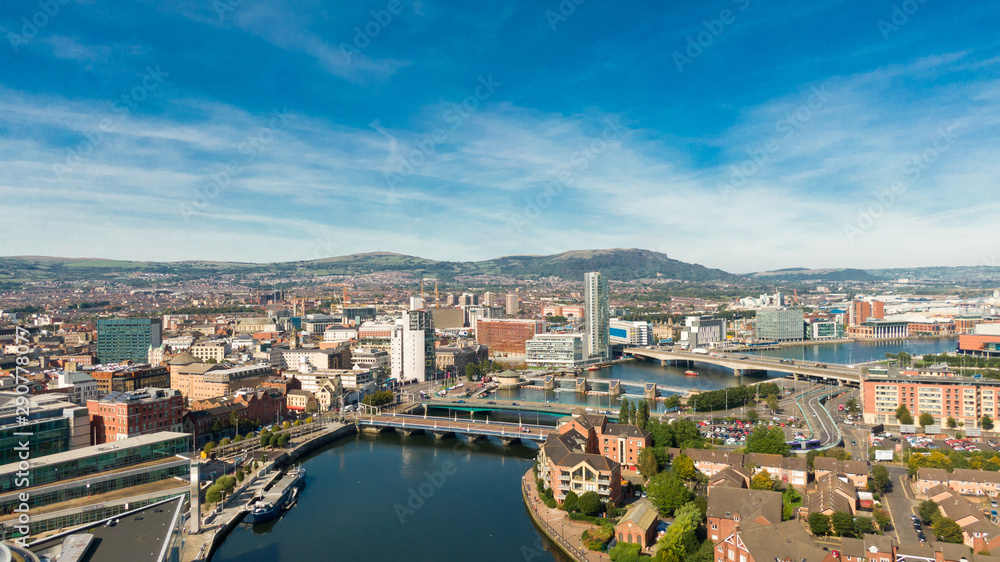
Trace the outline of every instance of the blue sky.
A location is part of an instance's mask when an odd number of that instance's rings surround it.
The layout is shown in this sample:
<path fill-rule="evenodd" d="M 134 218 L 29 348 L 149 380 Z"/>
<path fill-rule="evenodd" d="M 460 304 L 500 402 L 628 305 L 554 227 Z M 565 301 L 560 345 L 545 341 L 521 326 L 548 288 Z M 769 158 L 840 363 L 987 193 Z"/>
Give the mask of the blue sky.
<path fill-rule="evenodd" d="M 598 0 L 470 3 L 411 1 L 276 3 L 248 0 L 110 3 L 54 0 L 0 6 L 0 190 L 6 219 L 0 229 L 0 255 L 100 256 L 125 259 L 283 261 L 383 250 L 453 261 L 590 248 L 639 247 L 734 272 L 791 267 L 876 267 L 942 265 L 1000 265 L 998 206 L 1000 91 L 1000 7 L 993 2 L 720 0 L 622 5 Z"/>

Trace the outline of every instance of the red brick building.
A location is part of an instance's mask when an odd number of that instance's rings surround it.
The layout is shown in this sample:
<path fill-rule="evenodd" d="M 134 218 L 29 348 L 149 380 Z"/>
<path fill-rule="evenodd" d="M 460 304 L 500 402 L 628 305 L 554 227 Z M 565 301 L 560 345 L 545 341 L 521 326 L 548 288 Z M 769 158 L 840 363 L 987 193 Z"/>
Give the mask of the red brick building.
<path fill-rule="evenodd" d="M 545 321 L 537 320 L 507 319 L 484 319 L 476 320 L 476 342 L 488 346 L 490 357 L 525 356 L 525 342 L 544 330 Z"/>
<path fill-rule="evenodd" d="M 182 432 L 182 413 L 184 401 L 180 392 L 172 389 L 154 388 L 145 388 L 138 391 L 122 393 L 113 392 L 98 400 L 88 400 L 87 405 L 91 426 L 91 444 L 96 445 L 142 435 L 165 431 Z"/>

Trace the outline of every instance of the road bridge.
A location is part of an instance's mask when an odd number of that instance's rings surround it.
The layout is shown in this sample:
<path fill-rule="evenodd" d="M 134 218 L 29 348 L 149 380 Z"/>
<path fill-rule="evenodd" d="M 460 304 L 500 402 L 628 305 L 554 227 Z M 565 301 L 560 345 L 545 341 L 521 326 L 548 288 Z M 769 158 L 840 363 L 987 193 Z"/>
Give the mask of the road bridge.
<path fill-rule="evenodd" d="M 713 365 L 732 369 L 737 376 L 754 372 L 771 371 L 791 374 L 796 381 L 800 377 L 808 379 L 853 386 L 859 386 L 861 369 L 840 364 L 793 361 L 787 359 L 738 354 L 730 354 L 719 351 L 704 354 L 668 349 L 625 348 L 622 353 L 625 355 L 659 361 L 663 364 L 684 364 L 691 365 L 696 363 Z"/>
<path fill-rule="evenodd" d="M 481 438 L 494 437 L 498 438 L 506 445 L 525 440 L 543 442 L 556 430 L 554 427 L 529 424 L 523 424 L 477 420 L 460 420 L 444 418 L 403 415 L 377 415 L 361 414 L 354 419 L 359 428 L 377 431 L 400 431 L 407 435 L 422 433 L 432 434 L 438 439 L 453 436 L 463 435 L 471 442 Z"/>

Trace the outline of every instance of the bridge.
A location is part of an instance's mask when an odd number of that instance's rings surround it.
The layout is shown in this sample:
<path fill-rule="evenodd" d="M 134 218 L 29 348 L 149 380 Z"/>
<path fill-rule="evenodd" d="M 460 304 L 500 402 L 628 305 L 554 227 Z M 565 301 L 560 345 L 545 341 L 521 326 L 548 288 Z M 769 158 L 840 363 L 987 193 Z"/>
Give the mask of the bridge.
<path fill-rule="evenodd" d="M 695 363 L 708 364 L 732 369 L 737 376 L 768 371 L 788 373 L 797 381 L 799 377 L 828 382 L 835 382 L 839 385 L 859 386 L 861 369 L 840 364 L 797 361 L 779 358 L 738 354 L 730 354 L 719 351 L 704 354 L 675 350 L 632 348 L 625 348 L 622 355 L 658 360 L 663 364 L 685 364 L 690 365 Z"/>
<path fill-rule="evenodd" d="M 438 439 L 453 436 L 463 435 L 471 442 L 481 438 L 494 437 L 498 438 L 506 445 L 525 440 L 544 442 L 552 432 L 556 431 L 555 427 L 538 425 L 476 420 L 462 420 L 433 417 L 405 415 L 379 415 L 361 414 L 354 419 L 360 429 L 374 431 L 400 431 L 406 435 L 417 434 L 432 434 Z"/>
<path fill-rule="evenodd" d="M 692 389 L 665 385 L 655 382 L 636 382 L 611 379 L 580 377 L 558 377 L 554 375 L 548 375 L 543 377 L 524 377 L 525 381 L 544 390 L 571 389 L 577 392 L 584 393 L 593 391 L 618 396 L 626 395 L 633 396 L 641 396 L 652 399 L 658 397 L 661 390 L 685 396 L 692 393 Z"/>

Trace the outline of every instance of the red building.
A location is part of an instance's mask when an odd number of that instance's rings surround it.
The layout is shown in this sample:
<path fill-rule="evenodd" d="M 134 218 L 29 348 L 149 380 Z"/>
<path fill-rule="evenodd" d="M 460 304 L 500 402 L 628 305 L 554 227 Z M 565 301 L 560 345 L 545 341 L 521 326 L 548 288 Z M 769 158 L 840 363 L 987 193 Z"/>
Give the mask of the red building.
<path fill-rule="evenodd" d="M 856 325 L 861 324 L 869 320 L 884 320 L 884 303 L 877 301 L 854 301 L 850 310 L 849 321 L 849 325 Z"/>
<path fill-rule="evenodd" d="M 241 406 L 236 412 L 240 420 L 249 421 L 258 421 L 265 424 L 270 423 L 276 423 L 284 418 L 287 411 L 286 394 L 275 388 L 261 387 L 253 390 L 241 390 L 226 396 L 196 401 L 192 403 L 192 410 L 207 410 L 229 404 L 235 404 Z"/>
<path fill-rule="evenodd" d="M 504 357 L 509 355 L 520 356 L 525 356 L 525 342 L 544 331 L 544 321 L 538 320 L 504 319 L 477 319 L 476 326 L 476 342 L 488 346 L 490 357 Z"/>
<path fill-rule="evenodd" d="M 91 443 L 95 445 L 142 435 L 166 431 L 181 432 L 182 426 L 183 397 L 179 391 L 171 389 L 155 388 L 145 388 L 137 391 L 122 393 L 113 392 L 98 400 L 88 400 L 87 405 L 91 426 Z"/>

